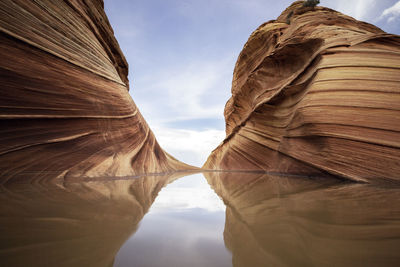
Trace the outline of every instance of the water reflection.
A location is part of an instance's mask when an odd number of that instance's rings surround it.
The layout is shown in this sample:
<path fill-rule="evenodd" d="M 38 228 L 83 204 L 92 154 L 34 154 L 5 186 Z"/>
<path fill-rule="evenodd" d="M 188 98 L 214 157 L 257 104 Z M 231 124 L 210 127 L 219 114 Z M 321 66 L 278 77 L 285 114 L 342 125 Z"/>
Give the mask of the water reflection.
<path fill-rule="evenodd" d="M 198 174 L 179 179 L 162 190 L 149 211 L 141 222 L 138 231 L 126 242 L 117 255 L 114 266 L 172 266 L 189 266 L 193 267 L 214 266 L 231 266 L 231 255 L 224 246 L 223 233 L 225 218 L 225 205 L 211 189 L 202 175 Z"/>
<path fill-rule="evenodd" d="M 181 178 L 177 175 L 163 176 L 151 176 L 128 180 L 100 181 L 90 181 L 61 185 L 35 184 L 0 187 L 0 266 L 113 266 L 117 267 L 134 266 L 332 266 L 398 266 L 400 259 L 400 189 L 393 186 L 383 187 L 347 183 L 335 180 L 275 176 L 263 174 L 245 173 L 210 172 L 203 175 L 194 175 Z"/>
<path fill-rule="evenodd" d="M 23 185 L 14 184 L 12 188 L 8 187 L 1 187 L 0 198 L 0 266 L 112 266 L 116 254 L 123 243 L 135 230 L 139 222 L 150 207 L 162 187 L 176 179 L 176 175 L 170 176 L 149 176 L 131 180 L 119 181 L 75 183 L 67 184 L 63 187 L 56 185 L 27 184 Z"/>
<path fill-rule="evenodd" d="M 399 250 L 400 246 L 400 188 L 388 188 L 356 184 L 347 184 L 332 180 L 307 179 L 292 177 L 280 177 L 262 174 L 236 173 L 205 173 L 206 178 L 213 188 L 223 199 L 226 205 L 226 223 L 224 233 L 225 244 L 233 253 L 233 266 L 398 266 L 400 262 Z"/>

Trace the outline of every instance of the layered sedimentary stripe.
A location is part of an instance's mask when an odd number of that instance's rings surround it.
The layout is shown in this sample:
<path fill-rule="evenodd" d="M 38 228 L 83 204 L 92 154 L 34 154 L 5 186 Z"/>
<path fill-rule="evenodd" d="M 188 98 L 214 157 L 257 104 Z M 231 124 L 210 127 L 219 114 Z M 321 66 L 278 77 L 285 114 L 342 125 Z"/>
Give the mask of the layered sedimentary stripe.
<path fill-rule="evenodd" d="M 120 59 L 118 64 L 127 70 L 127 64 L 113 35 L 112 30 L 104 13 L 101 1 L 79 0 L 68 0 L 64 1 L 60 0 L 55 1 L 47 0 L 26 1 L 22 0 L 3 0 L 0 5 L 0 30 L 20 40 L 83 68 L 116 82 L 123 84 L 117 70 L 114 65 L 113 58 L 109 58 L 114 52 Z M 123 75 L 127 76 L 127 72 Z"/>
<path fill-rule="evenodd" d="M 222 169 L 252 169 L 303 174 L 323 174 L 328 173 L 355 180 L 370 181 L 384 179 L 398 180 L 400 176 L 400 62 L 400 37 L 386 34 L 372 25 L 360 22 L 336 12 L 325 8 L 307 9 L 295 3 L 275 21 L 263 25 L 253 33 L 238 59 L 235 70 L 231 97 L 225 109 L 227 136 L 223 144 L 214 151 L 204 167 Z M 281 21 L 292 11 L 295 13 L 289 26 Z"/>
<path fill-rule="evenodd" d="M 33 1 L 7 1 L 0 2 L 0 82 L 1 86 L 0 99 L 0 169 L 1 183 L 21 181 L 46 180 L 57 178 L 123 176 L 147 173 L 162 172 L 188 168 L 163 151 L 128 93 L 127 64 L 113 35 L 102 6 L 102 1 L 60 1 L 37 0 Z"/>

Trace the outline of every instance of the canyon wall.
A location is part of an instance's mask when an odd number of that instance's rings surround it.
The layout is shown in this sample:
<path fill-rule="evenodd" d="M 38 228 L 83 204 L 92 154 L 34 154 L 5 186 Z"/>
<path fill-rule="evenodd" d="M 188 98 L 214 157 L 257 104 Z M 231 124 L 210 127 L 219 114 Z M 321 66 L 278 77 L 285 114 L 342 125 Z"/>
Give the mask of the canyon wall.
<path fill-rule="evenodd" d="M 39 0 L 35 1 L 15 0 L 1 0 L 0 5 L 0 150 L 0 183 L 28 180 L 43 180 L 55 178 L 113 176 L 124 176 L 191 168 L 181 163 L 162 150 L 129 94 L 128 76 L 128 65 L 115 38 L 105 13 L 102 0 Z"/>
<path fill-rule="evenodd" d="M 328 8 L 320 7 L 303 7 L 303 1 L 296 1 L 275 20 L 265 23 L 253 32 L 238 58 L 233 75 L 232 96 L 225 106 L 226 137 L 222 144 L 214 150 L 203 167 L 208 169 L 259 170 L 304 175 L 332 175 L 358 181 L 400 180 L 400 37 L 386 33 L 374 26 L 357 20 Z"/>

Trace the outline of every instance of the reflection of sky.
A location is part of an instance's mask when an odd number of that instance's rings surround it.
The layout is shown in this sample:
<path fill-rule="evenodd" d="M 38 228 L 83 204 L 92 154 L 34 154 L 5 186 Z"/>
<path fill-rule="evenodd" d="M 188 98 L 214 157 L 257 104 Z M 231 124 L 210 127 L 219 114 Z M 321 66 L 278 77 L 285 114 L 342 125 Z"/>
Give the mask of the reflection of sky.
<path fill-rule="evenodd" d="M 114 266 L 188 266 L 192 267 L 201 266 L 231 266 L 231 256 L 225 247 L 223 237 L 225 218 L 225 207 L 223 203 L 209 186 L 201 173 L 179 179 L 166 187 L 160 192 L 152 206 L 141 222 L 139 228 L 135 234 L 129 238 L 119 251 L 115 260 Z"/>
<path fill-rule="evenodd" d="M 199 209 L 199 211 L 203 210 L 209 212 L 225 212 L 225 207 L 222 201 L 214 192 L 207 183 L 203 176 L 200 173 L 195 175 L 189 176 L 178 180 L 162 190 L 160 192 L 150 210 L 152 212 L 162 213 L 171 209 L 177 212 L 179 211 L 184 212 L 191 209 Z"/>

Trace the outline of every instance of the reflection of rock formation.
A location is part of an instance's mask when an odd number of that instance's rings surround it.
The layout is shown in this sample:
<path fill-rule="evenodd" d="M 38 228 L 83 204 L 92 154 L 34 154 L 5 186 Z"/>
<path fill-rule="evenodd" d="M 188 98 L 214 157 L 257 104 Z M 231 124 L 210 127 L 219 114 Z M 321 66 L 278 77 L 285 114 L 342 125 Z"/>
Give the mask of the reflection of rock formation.
<path fill-rule="evenodd" d="M 210 156 L 204 167 L 214 169 L 231 169 L 252 170 L 256 169 L 292 173 L 317 173 L 321 171 L 356 180 L 367 180 L 375 178 L 400 179 L 400 169 L 400 37 L 387 34 L 372 25 L 360 22 L 337 12 L 323 7 L 309 8 L 301 8 L 302 2 L 298 1 L 291 6 L 276 20 L 261 25 L 250 37 L 239 57 L 235 68 L 232 86 L 232 96 L 225 106 L 226 131 L 227 136 L 223 143 Z"/>
<path fill-rule="evenodd" d="M 128 93 L 128 66 L 116 40 L 103 9 L 102 0 L 87 0 L 49 1 L 1 0 L 0 5 L 0 144 L 0 174 L 3 182 L 8 179 L 14 181 L 25 178 L 18 173 L 30 173 L 28 177 L 46 179 L 43 173 L 32 174 L 32 172 L 46 172 L 51 176 L 93 176 L 104 175 L 119 176 L 187 168 L 162 150 Z"/>
<path fill-rule="evenodd" d="M 359 184 L 348 184 L 332 180 L 311 180 L 296 178 L 276 177 L 263 174 L 237 173 L 205 173 L 206 178 L 216 192 L 224 201 L 227 206 L 224 236 L 226 245 L 232 251 L 234 266 L 396 266 L 400 259 L 398 251 L 400 244 L 400 206 L 396 204 L 400 198 L 400 189 L 377 188 Z"/>
<path fill-rule="evenodd" d="M 149 176 L 138 179 L 100 182 L 74 183 L 66 184 L 66 189 L 54 186 L 13 185 L 13 188 L 0 188 L 0 253 L 0 266 L 112 266 L 114 258 L 120 247 L 136 228 L 139 222 L 147 212 L 162 187 L 178 177 L 169 176 Z"/>

